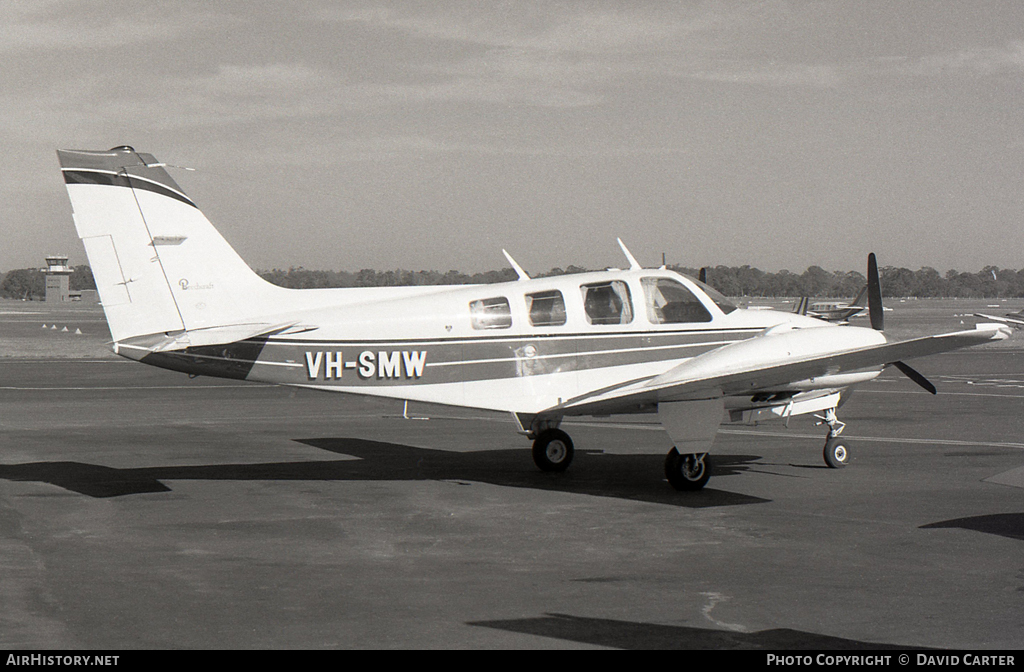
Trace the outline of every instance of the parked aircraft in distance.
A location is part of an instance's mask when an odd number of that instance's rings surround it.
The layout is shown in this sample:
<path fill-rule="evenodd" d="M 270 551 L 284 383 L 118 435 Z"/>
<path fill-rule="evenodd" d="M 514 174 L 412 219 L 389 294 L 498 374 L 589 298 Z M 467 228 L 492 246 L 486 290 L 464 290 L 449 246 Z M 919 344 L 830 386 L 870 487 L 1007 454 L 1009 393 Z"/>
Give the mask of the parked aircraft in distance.
<path fill-rule="evenodd" d="M 175 371 L 324 390 L 511 412 L 532 445 L 535 464 L 544 471 L 564 471 L 574 457 L 573 439 L 559 426 L 565 416 L 654 413 L 675 445 L 665 459 L 665 473 L 672 486 L 683 491 L 704 488 L 711 471 L 709 453 L 721 422 L 752 423 L 814 413 L 829 427 L 823 454 L 830 467 L 843 467 L 849 455 L 836 412 L 845 388 L 877 377 L 884 367 L 894 365 L 932 393 L 936 388 L 901 360 L 1006 338 L 1010 329 L 998 324 L 978 324 L 975 329 L 890 343 L 882 333 L 882 308 L 875 256 L 868 255 L 870 328 L 837 325 L 790 312 L 739 309 L 708 285 L 663 268 L 643 268 L 621 242 L 629 268 L 533 279 L 508 255 L 519 280 L 491 285 L 320 289 L 292 290 L 266 283 L 242 260 L 152 155 L 123 146 L 106 151 L 60 150 L 58 154 L 77 229 L 91 265 L 117 355 Z"/>
<path fill-rule="evenodd" d="M 975 316 L 991 320 L 1009 325 L 1017 329 L 1024 329 L 1024 309 L 1015 313 L 1007 313 L 1004 318 L 980 313 L 974 313 Z"/>
<path fill-rule="evenodd" d="M 795 308 L 795 312 L 802 315 L 806 315 L 831 322 L 843 322 L 864 312 L 868 307 L 862 303 L 867 291 L 867 285 L 865 285 L 852 302 L 848 303 L 835 301 L 810 303 L 809 297 L 802 297 Z"/>

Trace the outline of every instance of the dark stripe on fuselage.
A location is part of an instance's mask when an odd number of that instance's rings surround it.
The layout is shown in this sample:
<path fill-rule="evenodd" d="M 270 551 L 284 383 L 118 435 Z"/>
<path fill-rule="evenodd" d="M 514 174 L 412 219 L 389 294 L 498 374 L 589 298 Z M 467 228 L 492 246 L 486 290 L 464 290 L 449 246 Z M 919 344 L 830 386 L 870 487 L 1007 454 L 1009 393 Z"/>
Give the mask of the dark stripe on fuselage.
<path fill-rule="evenodd" d="M 248 378 L 254 364 L 259 358 L 266 343 L 265 337 L 224 345 L 190 347 L 178 352 L 156 352 L 145 355 L 138 361 L 158 367 L 190 374 L 244 380 Z"/>
<path fill-rule="evenodd" d="M 106 172 L 86 170 L 63 169 L 65 183 L 70 184 L 92 184 L 122 187 L 145 190 L 172 198 L 187 204 L 193 207 L 197 207 L 193 202 L 182 194 L 158 183 L 143 179 L 133 175 L 123 173 L 117 174 Z"/>
<path fill-rule="evenodd" d="M 144 363 L 192 374 L 288 384 L 326 384 L 346 387 L 359 386 L 423 385 L 523 378 L 538 375 L 582 371 L 660 361 L 668 362 L 688 358 L 746 338 L 742 332 L 755 333 L 760 330 L 747 328 L 576 335 L 556 338 L 523 337 L 485 338 L 465 338 L 436 340 L 340 341 L 262 338 L 218 346 L 187 347 L 186 351 L 150 353 L 140 359 Z M 422 367 L 409 369 L 423 357 Z M 328 373 L 329 358 L 336 364 Z M 389 367 L 380 368 L 386 358 Z"/>
<path fill-rule="evenodd" d="M 522 378 L 546 374 L 583 371 L 661 361 L 669 362 L 695 356 L 739 340 L 759 331 L 755 329 L 733 330 L 679 330 L 671 333 L 640 332 L 551 338 L 528 336 L 500 339 L 466 338 L 431 341 L 401 340 L 377 341 L 299 341 L 295 339 L 269 339 L 252 377 L 265 382 L 332 384 L 344 386 L 421 385 Z M 412 374 L 407 370 L 406 357 L 425 360 L 422 369 Z M 380 362 L 389 358 L 389 366 L 381 371 Z"/>

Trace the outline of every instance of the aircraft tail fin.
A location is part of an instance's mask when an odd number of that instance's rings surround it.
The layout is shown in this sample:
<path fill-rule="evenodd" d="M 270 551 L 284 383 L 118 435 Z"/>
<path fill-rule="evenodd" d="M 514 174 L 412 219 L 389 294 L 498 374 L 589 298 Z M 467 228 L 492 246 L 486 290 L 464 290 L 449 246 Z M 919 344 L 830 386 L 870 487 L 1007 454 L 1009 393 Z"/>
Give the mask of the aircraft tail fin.
<path fill-rule="evenodd" d="M 259 305 L 270 295 L 284 290 L 266 282 L 251 270 L 154 157 L 124 146 L 105 151 L 58 150 L 58 156 L 73 210 L 76 228 L 85 248 L 114 342 L 137 336 L 177 332 L 251 322 L 259 315 Z"/>
<path fill-rule="evenodd" d="M 800 298 L 794 309 L 794 313 L 801 315 L 806 315 L 808 311 L 809 303 L 809 297 L 804 296 Z"/>
<path fill-rule="evenodd" d="M 860 291 L 849 305 L 852 307 L 856 307 L 865 308 L 868 306 L 864 301 L 867 291 L 867 285 L 865 284 Z"/>

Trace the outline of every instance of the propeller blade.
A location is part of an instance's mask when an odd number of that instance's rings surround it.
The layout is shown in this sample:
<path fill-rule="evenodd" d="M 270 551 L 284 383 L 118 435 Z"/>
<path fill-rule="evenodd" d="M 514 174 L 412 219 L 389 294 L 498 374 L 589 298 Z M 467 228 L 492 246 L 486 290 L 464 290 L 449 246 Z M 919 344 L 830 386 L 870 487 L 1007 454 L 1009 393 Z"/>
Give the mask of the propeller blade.
<path fill-rule="evenodd" d="M 701 283 L 707 284 L 707 267 L 702 267 L 699 271 L 699 278 L 698 278 Z"/>
<path fill-rule="evenodd" d="M 929 381 L 920 373 L 908 365 L 901 361 L 891 363 L 895 366 L 904 374 L 924 389 L 934 395 L 937 394 L 937 390 L 933 384 Z"/>
<path fill-rule="evenodd" d="M 881 292 L 876 259 L 874 253 L 870 253 L 868 257 L 868 304 L 871 328 L 882 332 L 884 325 L 883 308 L 881 298 Z"/>

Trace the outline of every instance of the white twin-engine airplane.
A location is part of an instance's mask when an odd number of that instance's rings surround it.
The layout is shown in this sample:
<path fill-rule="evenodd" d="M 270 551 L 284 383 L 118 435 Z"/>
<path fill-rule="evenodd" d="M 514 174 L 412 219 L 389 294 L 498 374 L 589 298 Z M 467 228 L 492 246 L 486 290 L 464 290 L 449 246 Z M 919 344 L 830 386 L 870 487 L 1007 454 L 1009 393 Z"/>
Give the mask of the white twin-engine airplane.
<path fill-rule="evenodd" d="M 644 269 L 622 244 L 630 268 L 532 279 L 508 256 L 520 280 L 490 285 L 287 290 L 264 281 L 248 267 L 152 155 L 124 146 L 105 151 L 58 150 L 76 227 L 89 259 L 117 355 L 181 372 L 341 392 L 512 412 L 522 433 L 533 440 L 533 460 L 542 471 L 563 471 L 573 459 L 573 441 L 559 426 L 565 416 L 655 413 L 674 444 L 665 462 L 666 478 L 678 490 L 700 490 L 712 471 L 708 455 L 721 422 L 753 423 L 815 412 L 829 429 L 824 451 L 827 464 L 841 468 L 849 458 L 836 413 L 845 389 L 878 376 L 885 366 L 894 365 L 932 393 L 936 388 L 901 360 L 1007 338 L 1008 326 L 981 323 L 974 329 L 889 344 L 882 332 L 882 308 L 875 259 L 869 255 L 869 304 L 872 328 L 836 325 L 790 312 L 738 309 L 711 287 L 666 269 Z"/>
<path fill-rule="evenodd" d="M 794 312 L 832 322 L 843 322 L 864 312 L 867 308 L 862 302 L 867 290 L 866 284 L 852 302 L 848 303 L 835 301 L 810 303 L 810 297 L 802 297 L 795 308 Z"/>
<path fill-rule="evenodd" d="M 1015 313 L 1007 313 L 1005 317 L 1001 317 L 979 313 L 974 313 L 975 316 L 1006 324 L 1016 329 L 1024 329 L 1024 309 Z"/>

